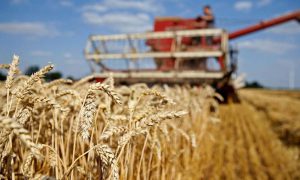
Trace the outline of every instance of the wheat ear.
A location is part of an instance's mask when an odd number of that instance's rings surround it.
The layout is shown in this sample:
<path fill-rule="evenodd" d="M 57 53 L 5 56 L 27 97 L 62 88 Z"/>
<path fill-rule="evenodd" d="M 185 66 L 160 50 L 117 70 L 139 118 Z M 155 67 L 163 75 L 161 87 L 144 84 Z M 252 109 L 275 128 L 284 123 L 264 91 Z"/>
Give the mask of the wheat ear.
<path fill-rule="evenodd" d="M 19 110 L 16 116 L 16 121 L 22 125 L 24 125 L 30 117 L 31 116 L 32 108 L 31 108 L 27 106 L 28 107 L 22 108 L 24 109 Z"/>
<path fill-rule="evenodd" d="M 142 120 L 139 126 L 141 128 L 145 128 L 156 125 L 157 124 L 164 120 L 171 119 L 179 118 L 187 114 L 187 112 L 185 111 L 165 111 L 167 112 L 163 112 L 156 114 L 152 115 L 149 117 L 147 117 L 143 122 Z"/>
<path fill-rule="evenodd" d="M 9 69 L 10 68 L 10 64 L 0 64 L 0 69 Z"/>
<path fill-rule="evenodd" d="M 115 155 L 112 150 L 108 145 L 100 145 L 95 148 L 96 152 L 99 156 L 104 166 L 103 170 L 107 169 L 110 165 L 111 169 L 112 180 L 118 180 L 119 178 L 119 168 L 117 164 L 117 161 Z M 107 171 L 106 173 L 108 173 Z"/>
<path fill-rule="evenodd" d="M 47 89 L 52 87 L 55 86 L 62 84 L 71 84 L 74 82 L 72 80 L 68 79 L 57 79 L 55 80 L 54 80 L 44 85 L 44 89 L 45 87 Z"/>
<path fill-rule="evenodd" d="M 82 138 L 86 140 L 87 139 L 89 138 L 89 129 L 92 125 L 95 114 L 97 110 L 96 95 L 94 91 L 90 90 L 89 90 L 85 100 L 83 108 L 82 117 L 80 125 Z"/>
<path fill-rule="evenodd" d="M 58 98 L 68 95 L 74 96 L 75 97 L 81 101 L 82 99 L 80 96 L 80 95 L 77 91 L 73 90 L 65 90 L 61 92 L 56 95 L 55 97 Z"/>
<path fill-rule="evenodd" d="M 101 140 L 106 140 L 111 137 L 111 136 L 115 134 L 116 135 L 118 135 L 122 133 L 127 131 L 127 128 L 123 126 L 118 127 L 114 126 L 109 127 L 106 131 L 104 131 L 100 137 Z"/>
<path fill-rule="evenodd" d="M 96 84 L 92 84 L 90 87 L 90 89 L 95 90 L 100 90 L 104 92 L 110 96 L 116 103 L 121 105 L 122 103 L 120 97 L 109 85 L 100 83 L 94 83 Z"/>
<path fill-rule="evenodd" d="M 31 153 L 37 158 L 40 159 L 41 157 L 41 155 L 39 151 L 40 147 L 32 141 L 31 137 L 26 129 L 25 130 L 21 124 L 20 124 L 13 118 L 0 117 L 0 127 L 11 131 L 18 136 L 21 141 L 26 147 L 30 149 Z"/>
<path fill-rule="evenodd" d="M 28 178 L 31 177 L 32 177 L 33 173 L 33 172 L 30 171 L 30 169 L 34 156 L 32 153 L 29 153 L 26 157 L 23 165 L 22 166 L 22 171 L 24 176 Z"/>
<path fill-rule="evenodd" d="M 45 74 L 52 70 L 54 66 L 52 65 L 48 65 L 46 66 L 37 72 L 31 75 L 29 79 L 27 79 L 23 85 L 24 86 L 19 87 L 14 93 L 15 94 L 17 98 L 21 99 L 25 99 L 24 98 L 27 93 L 29 93 L 29 89 L 33 86 L 35 82 L 39 81 Z"/>
<path fill-rule="evenodd" d="M 41 96 L 36 96 L 38 97 L 34 97 L 34 100 L 38 102 L 44 103 L 49 106 L 55 109 L 62 111 L 62 112 L 66 110 L 62 108 L 55 100 L 55 99 L 49 97 Z"/>
<path fill-rule="evenodd" d="M 6 89 L 11 89 L 13 81 L 14 76 L 18 71 L 19 60 L 19 56 L 13 55 L 13 59 L 9 69 L 7 78 L 5 84 Z"/>

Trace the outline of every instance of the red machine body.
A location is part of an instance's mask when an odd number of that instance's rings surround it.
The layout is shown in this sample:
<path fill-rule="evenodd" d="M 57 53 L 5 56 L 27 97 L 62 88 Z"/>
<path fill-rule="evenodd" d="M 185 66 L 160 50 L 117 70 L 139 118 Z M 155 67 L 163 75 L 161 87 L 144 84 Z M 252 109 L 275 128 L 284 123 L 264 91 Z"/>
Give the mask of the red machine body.
<path fill-rule="evenodd" d="M 153 31 L 155 32 L 166 31 L 186 30 L 201 29 L 205 27 L 199 27 L 199 23 L 197 19 L 185 19 L 177 17 L 164 17 L 162 18 L 157 18 L 155 19 Z M 167 52 L 171 51 L 172 45 L 176 40 L 171 38 L 168 38 L 164 39 L 157 39 L 153 40 L 151 39 L 146 41 L 146 44 L 152 48 L 152 51 L 157 52 Z M 174 59 L 172 58 L 165 58 L 159 60 L 163 63 L 157 68 L 160 70 L 170 70 L 174 69 L 175 64 L 174 63 Z M 190 37 L 183 37 L 181 40 L 181 44 L 188 46 L 192 46 L 192 38 Z M 205 38 L 202 38 L 201 43 L 202 41 L 201 46 L 205 46 L 206 40 L 205 42 Z"/>
<path fill-rule="evenodd" d="M 254 25 L 229 33 L 219 28 L 203 30 L 196 30 L 207 28 L 201 18 L 189 19 L 174 17 L 160 18 L 156 18 L 154 23 L 153 32 L 112 35 L 93 35 L 89 37 L 85 51 L 86 59 L 90 62 L 93 72 L 96 72 L 92 65 L 95 64 L 101 68 L 101 73 L 95 76 L 97 80 L 102 81 L 114 73 L 115 82 L 122 84 L 131 84 L 143 82 L 150 84 L 164 83 L 171 84 L 183 84 L 188 83 L 192 85 L 198 85 L 204 83 L 209 83 L 224 97 L 225 103 L 230 96 L 238 101 L 233 85 L 230 84 L 231 76 L 236 69 L 237 60 L 236 59 L 236 51 L 230 49 L 228 41 L 267 28 L 293 20 L 300 20 L 300 11 L 296 11 L 270 20 L 260 22 Z M 108 68 L 102 60 L 113 60 L 118 59 L 126 60 L 128 68 L 124 70 Z M 137 61 L 149 58 L 153 59 L 156 65 L 154 69 L 143 69 L 138 66 Z M 121 46 L 125 44 L 124 48 L 117 52 L 110 51 L 109 47 L 113 47 L 119 44 L 110 44 L 112 42 L 116 43 L 120 42 Z M 218 62 L 220 69 L 209 69 L 207 61 L 212 60 Z M 144 41 L 149 48 L 145 47 Z M 134 67 L 129 65 L 135 65 Z"/>
<path fill-rule="evenodd" d="M 199 22 L 197 18 L 193 19 L 186 19 L 175 17 L 168 17 L 164 18 L 155 18 L 153 32 L 165 31 L 188 30 L 206 28 L 202 26 L 199 26 Z M 258 22 L 260 23 L 242 29 L 229 33 L 229 39 L 231 40 L 255 32 L 289 21 L 294 20 L 300 20 L 300 11 L 296 11 L 270 20 Z M 167 52 L 171 51 L 172 45 L 176 40 L 171 38 L 165 39 L 158 39 L 154 40 L 150 39 L 146 41 L 146 44 L 151 47 L 152 51 L 157 52 Z M 188 46 L 186 47 L 191 47 L 196 46 L 207 50 L 212 47 L 209 46 L 219 46 L 220 38 L 213 38 L 213 45 L 208 46 L 207 44 L 206 37 L 201 38 L 196 45 L 191 37 L 185 37 L 181 39 L 181 44 Z M 174 68 L 174 59 L 170 58 L 165 58 L 163 59 L 159 59 L 161 62 L 157 69 L 160 70 L 170 70 Z M 223 58 L 219 58 L 218 62 L 222 70 L 224 66 Z"/>
<path fill-rule="evenodd" d="M 197 20 L 195 19 L 184 19 L 175 17 L 171 17 L 169 18 L 156 18 L 154 23 L 154 27 L 153 31 L 156 32 L 163 31 L 167 31 L 186 30 L 190 30 L 197 29 Z M 146 43 L 151 46 L 152 46 L 153 50 L 158 51 L 169 51 L 171 50 L 171 46 L 174 40 L 175 39 L 161 39 L 157 40 L 149 41 Z M 191 43 L 191 38 L 186 37 L 182 39 L 182 43 L 187 45 Z"/>

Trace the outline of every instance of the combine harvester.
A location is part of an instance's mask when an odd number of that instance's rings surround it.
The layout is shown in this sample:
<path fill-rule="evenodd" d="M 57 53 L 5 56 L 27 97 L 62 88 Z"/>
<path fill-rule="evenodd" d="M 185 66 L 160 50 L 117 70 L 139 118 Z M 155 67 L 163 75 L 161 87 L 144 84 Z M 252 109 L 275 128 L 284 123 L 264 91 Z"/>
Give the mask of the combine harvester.
<path fill-rule="evenodd" d="M 199 21 L 196 19 L 184 19 L 175 17 L 159 18 L 155 18 L 154 28 L 153 32 L 138 33 L 132 34 L 104 35 L 91 35 L 88 40 L 84 52 L 85 57 L 89 63 L 97 81 L 102 81 L 112 74 L 117 84 L 130 84 L 143 82 L 149 84 L 186 84 L 199 85 L 204 83 L 212 85 L 224 98 L 225 102 L 229 100 L 238 101 L 232 81 L 232 76 L 237 68 L 237 50 L 230 48 L 229 41 L 249 34 L 258 31 L 280 24 L 293 20 L 300 21 L 300 11 L 296 11 L 267 21 L 262 21 L 257 24 L 229 33 L 226 30 L 218 28 L 210 29 L 199 27 Z M 147 62 L 147 64 L 152 63 L 153 69 L 143 68 L 141 61 Z M 214 62 L 216 67 L 212 69 L 209 67 L 209 62 Z M 120 66 L 120 61 L 116 64 L 116 60 L 123 60 L 123 67 Z M 108 67 L 114 64 L 119 68 Z"/>

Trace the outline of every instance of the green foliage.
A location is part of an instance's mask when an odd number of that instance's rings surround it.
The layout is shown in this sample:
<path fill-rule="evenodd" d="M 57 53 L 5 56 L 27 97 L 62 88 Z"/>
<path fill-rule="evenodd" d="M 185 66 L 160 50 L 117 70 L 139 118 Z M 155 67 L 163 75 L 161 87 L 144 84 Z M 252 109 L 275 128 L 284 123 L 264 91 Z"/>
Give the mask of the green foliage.
<path fill-rule="evenodd" d="M 63 77 L 62 73 L 58 71 L 54 71 L 56 72 L 50 72 L 45 75 L 44 79 L 49 82 L 50 81 L 61 78 Z M 40 67 L 36 65 L 32 65 L 34 66 L 31 66 L 26 69 L 24 74 L 29 76 L 34 73 L 40 70 Z"/>
<path fill-rule="evenodd" d="M 68 79 L 69 79 L 73 81 L 77 81 L 79 79 L 74 78 L 74 77 L 70 75 L 65 78 Z"/>
<path fill-rule="evenodd" d="M 48 81 L 52 81 L 53 80 L 62 78 L 62 73 L 61 73 L 57 71 L 53 72 L 50 72 L 45 75 L 45 80 Z"/>
<path fill-rule="evenodd" d="M 35 65 L 31 65 L 33 66 L 30 66 L 25 70 L 24 74 L 28 76 L 29 76 L 36 72 L 40 70 L 39 66 Z"/>
<path fill-rule="evenodd" d="M 245 88 L 264 88 L 264 86 L 257 81 L 254 81 L 250 82 L 246 82 Z"/>
<path fill-rule="evenodd" d="M 0 81 L 5 81 L 6 79 L 6 75 L 0 71 Z"/>

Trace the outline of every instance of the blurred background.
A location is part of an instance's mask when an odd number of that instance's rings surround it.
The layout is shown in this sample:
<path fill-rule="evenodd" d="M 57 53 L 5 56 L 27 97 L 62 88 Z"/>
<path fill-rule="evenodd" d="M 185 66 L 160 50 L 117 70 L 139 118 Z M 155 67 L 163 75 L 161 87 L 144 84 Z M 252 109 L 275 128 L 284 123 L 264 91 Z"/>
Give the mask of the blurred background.
<path fill-rule="evenodd" d="M 202 14 L 202 7 L 208 4 L 212 7 L 215 17 L 217 27 L 232 31 L 284 14 L 300 9 L 300 1 L 284 0 L 233 0 L 221 1 L 167 0 L 149 0 L 137 1 L 109 0 L 99 1 L 43 0 L 2 0 L 0 7 L 0 63 L 10 63 L 14 53 L 20 56 L 22 70 L 28 71 L 28 67 L 35 68 L 44 66 L 50 62 L 55 65 L 55 71 L 66 77 L 78 78 L 91 74 L 90 69 L 83 55 L 83 51 L 89 34 L 106 34 L 129 33 L 152 31 L 154 18 L 160 16 L 175 16 L 185 18 L 194 18 Z M 232 45 L 239 48 L 239 56 L 238 73 L 246 73 L 248 82 L 256 81 L 264 86 L 274 88 L 300 88 L 300 24 L 295 21 L 292 21 L 231 41 Z"/>

